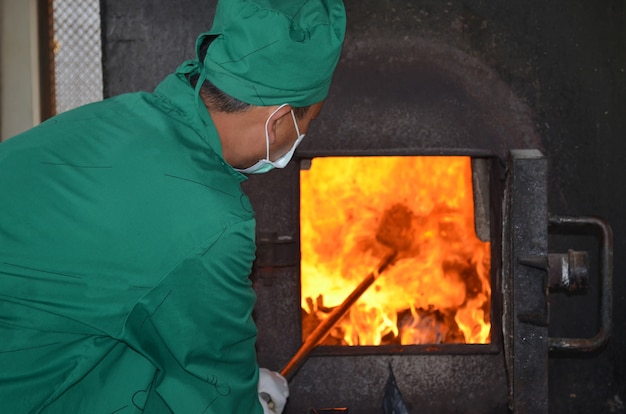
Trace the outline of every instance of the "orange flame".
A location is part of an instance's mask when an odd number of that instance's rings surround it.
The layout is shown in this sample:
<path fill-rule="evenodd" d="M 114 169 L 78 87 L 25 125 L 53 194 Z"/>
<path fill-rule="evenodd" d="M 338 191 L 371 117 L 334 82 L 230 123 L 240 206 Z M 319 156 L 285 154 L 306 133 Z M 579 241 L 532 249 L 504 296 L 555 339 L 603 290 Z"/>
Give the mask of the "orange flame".
<path fill-rule="evenodd" d="M 411 248 L 400 254 L 392 266 L 385 270 L 338 324 L 324 344 L 356 345 L 458 343 L 488 343 L 490 335 L 490 244 L 479 240 L 475 234 L 470 157 L 330 157 L 313 159 L 310 170 L 301 172 L 301 270 L 303 321 L 303 338 L 307 336 L 332 308 L 340 304 L 390 250 L 375 238 L 383 212 L 400 202 L 412 211 L 411 229 L 414 233 Z"/>

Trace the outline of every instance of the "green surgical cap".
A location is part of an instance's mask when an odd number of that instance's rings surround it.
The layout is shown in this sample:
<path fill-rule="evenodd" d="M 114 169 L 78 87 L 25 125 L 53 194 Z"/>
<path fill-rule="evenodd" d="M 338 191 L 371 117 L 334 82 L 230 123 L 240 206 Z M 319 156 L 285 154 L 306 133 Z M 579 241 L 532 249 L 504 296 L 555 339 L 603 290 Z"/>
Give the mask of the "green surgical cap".
<path fill-rule="evenodd" d="M 196 51 L 200 60 L 200 48 L 207 37 L 214 37 L 200 66 L 203 76 L 227 94 L 248 104 L 266 106 L 288 103 L 295 107 L 307 106 L 325 99 L 340 55 L 345 33 L 346 18 L 342 0 L 222 0 L 218 3 L 212 28 L 198 37 L 196 44 Z"/>

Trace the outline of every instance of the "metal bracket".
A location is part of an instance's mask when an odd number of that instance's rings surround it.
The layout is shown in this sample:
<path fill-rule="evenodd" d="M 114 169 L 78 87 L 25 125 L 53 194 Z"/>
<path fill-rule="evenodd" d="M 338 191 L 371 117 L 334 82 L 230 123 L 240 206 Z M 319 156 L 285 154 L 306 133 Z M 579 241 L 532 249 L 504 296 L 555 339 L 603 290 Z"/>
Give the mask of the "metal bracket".
<path fill-rule="evenodd" d="M 282 269 L 298 266 L 299 260 L 299 245 L 293 237 L 287 236 L 280 236 L 275 233 L 262 233 L 257 235 L 257 240 L 256 259 L 253 266 L 254 272 L 262 282 L 264 286 L 273 286 L 275 282 L 276 277 L 281 274 Z"/>
<path fill-rule="evenodd" d="M 608 340 L 610 336 L 612 323 L 612 314 L 613 292 L 612 286 L 613 272 L 613 238 L 611 228 L 605 220 L 595 217 L 549 217 L 549 224 L 557 226 L 568 227 L 594 226 L 600 229 L 602 235 L 601 248 L 600 280 L 601 284 L 601 298 L 600 307 L 601 321 L 598 333 L 593 338 L 549 338 L 549 351 L 593 351 L 603 346 Z M 574 280 L 580 280 L 584 283 L 586 256 L 574 256 L 570 254 L 568 260 L 568 269 L 570 262 L 576 263 L 573 276 Z M 568 275 L 562 274 L 563 279 Z"/>
<path fill-rule="evenodd" d="M 543 256 L 527 256 L 521 257 L 517 260 L 522 265 L 546 271 L 549 276 L 549 284 L 548 286 L 550 290 L 565 290 L 569 292 L 573 292 L 586 289 L 588 282 L 589 267 L 588 258 L 588 252 L 581 252 L 572 250 L 568 250 L 568 254 L 553 253 Z"/>
<path fill-rule="evenodd" d="M 297 266 L 299 262 L 299 247 L 295 239 L 290 236 L 281 236 L 275 233 L 262 233 L 257 236 L 257 246 L 255 266 L 258 268 L 277 268 Z"/>

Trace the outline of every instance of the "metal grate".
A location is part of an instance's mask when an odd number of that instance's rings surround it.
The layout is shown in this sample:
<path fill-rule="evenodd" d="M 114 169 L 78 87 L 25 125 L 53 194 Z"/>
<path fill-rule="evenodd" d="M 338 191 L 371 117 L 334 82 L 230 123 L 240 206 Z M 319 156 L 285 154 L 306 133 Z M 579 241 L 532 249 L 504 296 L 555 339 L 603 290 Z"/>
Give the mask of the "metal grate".
<path fill-rule="evenodd" d="M 60 113 L 79 106 L 102 99 L 103 95 L 101 39 L 100 20 L 100 7 L 99 0 L 53 0 L 54 56 L 56 103 L 56 113 Z"/>

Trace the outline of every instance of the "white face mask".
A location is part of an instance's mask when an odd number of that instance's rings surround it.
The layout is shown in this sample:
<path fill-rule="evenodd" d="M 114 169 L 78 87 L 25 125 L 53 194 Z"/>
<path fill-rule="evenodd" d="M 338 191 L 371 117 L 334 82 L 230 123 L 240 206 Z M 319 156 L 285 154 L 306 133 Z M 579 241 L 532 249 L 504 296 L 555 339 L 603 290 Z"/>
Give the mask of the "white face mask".
<path fill-rule="evenodd" d="M 297 147 L 305 136 L 305 134 L 300 134 L 299 130 L 293 110 L 292 109 L 291 114 L 298 137 L 289 151 L 273 162 L 270 159 L 270 153 L 269 134 L 268 125 L 270 120 L 275 113 L 288 104 L 283 104 L 276 109 L 267 119 L 265 125 L 266 147 L 266 158 L 260 160 L 250 167 L 243 169 L 239 169 L 235 168 L 235 170 L 248 174 L 256 174 L 265 173 L 275 168 L 284 168 L 291 159 Z"/>

